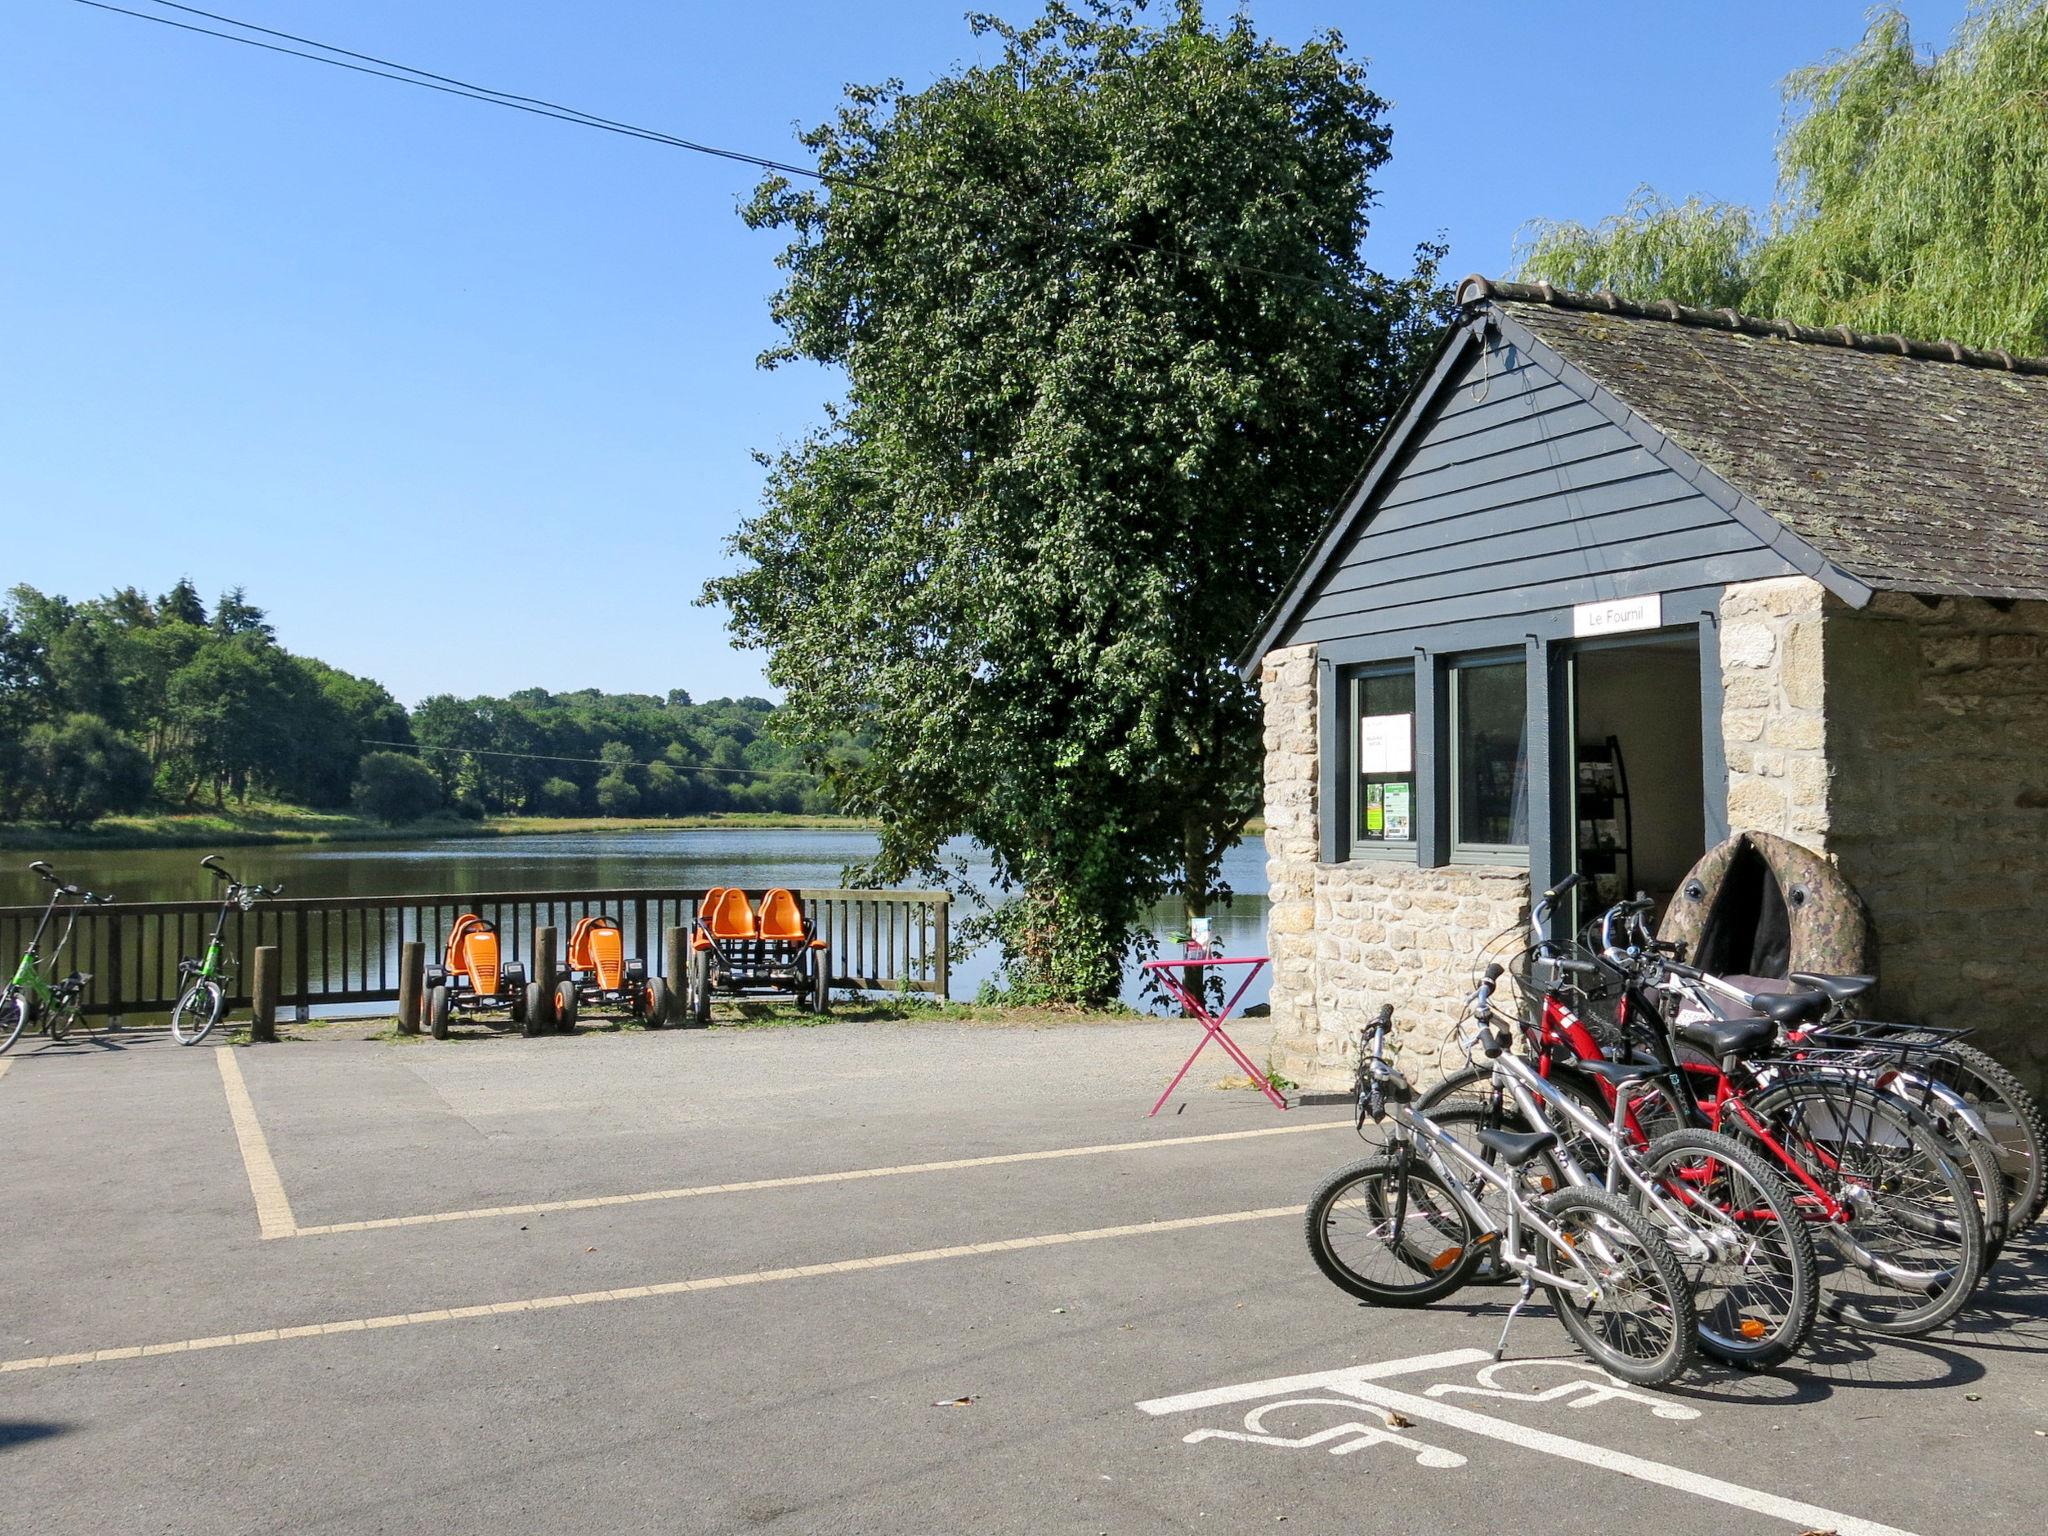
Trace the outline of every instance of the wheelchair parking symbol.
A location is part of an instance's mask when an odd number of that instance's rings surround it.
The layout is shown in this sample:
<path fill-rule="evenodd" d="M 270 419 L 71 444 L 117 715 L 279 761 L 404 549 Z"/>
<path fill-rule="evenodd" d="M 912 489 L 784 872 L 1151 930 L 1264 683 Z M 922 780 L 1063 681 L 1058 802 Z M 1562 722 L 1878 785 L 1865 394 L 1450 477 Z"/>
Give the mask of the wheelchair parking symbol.
<path fill-rule="evenodd" d="M 1803 1531 L 1826 1530 L 1841 1536 L 1913 1536 L 1900 1528 L 1730 1482 L 1485 1412 L 1469 1405 L 1516 1405 L 1566 1412 L 1590 1427 L 1607 1426 L 1626 1441 L 1631 1423 L 1646 1418 L 1675 1422 L 1699 1420 L 1702 1411 L 1691 1405 L 1629 1386 L 1582 1359 L 1552 1358 L 1497 1361 L 1486 1350 L 1465 1349 L 1227 1386 L 1143 1401 L 1135 1406 L 1154 1418 L 1197 1417 L 1179 1436 L 1184 1445 L 1239 1447 L 1414 1465 L 1433 1475 L 1455 1475 L 1470 1465 L 1465 1435 L 1573 1462 L 1786 1522 Z"/>

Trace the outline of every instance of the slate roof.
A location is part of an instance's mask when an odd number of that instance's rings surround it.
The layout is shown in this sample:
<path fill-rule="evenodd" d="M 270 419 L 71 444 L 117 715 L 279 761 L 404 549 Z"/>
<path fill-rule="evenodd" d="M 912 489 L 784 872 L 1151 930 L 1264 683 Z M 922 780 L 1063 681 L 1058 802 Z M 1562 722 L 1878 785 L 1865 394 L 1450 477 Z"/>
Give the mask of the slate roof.
<path fill-rule="evenodd" d="M 1718 311 L 1470 278 L 1458 294 L 1472 316 L 1495 311 L 1576 368 L 1836 567 L 1873 589 L 2048 600 L 2048 359 L 1805 327 Z"/>

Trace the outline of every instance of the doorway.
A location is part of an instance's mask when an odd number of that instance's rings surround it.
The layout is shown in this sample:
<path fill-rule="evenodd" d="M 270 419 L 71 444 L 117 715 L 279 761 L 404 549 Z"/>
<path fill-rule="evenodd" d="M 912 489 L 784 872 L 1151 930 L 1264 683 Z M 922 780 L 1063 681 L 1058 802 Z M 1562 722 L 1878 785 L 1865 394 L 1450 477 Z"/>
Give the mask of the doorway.
<path fill-rule="evenodd" d="M 1656 900 L 1660 914 L 1706 847 L 1706 824 L 1699 631 L 1687 630 L 1578 643 L 1568 658 L 1573 729 L 1572 823 L 1576 832 L 1576 868 L 1588 877 L 1577 906 L 1582 919 L 1592 919 L 1614 902 L 1643 891 Z"/>

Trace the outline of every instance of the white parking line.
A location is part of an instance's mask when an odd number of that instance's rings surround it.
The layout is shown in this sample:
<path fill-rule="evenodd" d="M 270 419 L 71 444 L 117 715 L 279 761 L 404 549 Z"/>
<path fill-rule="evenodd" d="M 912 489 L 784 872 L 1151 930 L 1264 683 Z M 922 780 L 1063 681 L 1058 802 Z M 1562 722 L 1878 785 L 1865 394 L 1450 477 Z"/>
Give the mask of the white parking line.
<path fill-rule="evenodd" d="M 1836 1511 L 1461 1408 L 1430 1397 L 1415 1395 L 1361 1380 L 1354 1391 L 1363 1400 L 1418 1421 L 1432 1421 L 1509 1444 L 1599 1468 L 1791 1523 L 1806 1531 L 1829 1531 L 1838 1536 L 1914 1536 L 1899 1528 Z"/>
<path fill-rule="evenodd" d="M 915 1175 L 1194 1146 L 1353 1127 L 1348 1119 L 1115 1143 L 1069 1147 L 665 1189 L 626 1194 L 565 1199 L 316 1225 L 292 1226 L 291 1231 L 265 1232 L 266 1236 L 311 1237 L 502 1217 L 546 1214 L 726 1194 L 747 1193 Z"/>
<path fill-rule="evenodd" d="M 1302 1215 L 1303 1206 L 1264 1208 L 1007 1239 L 631 1287 L 250 1331 L 235 1334 L 0 1361 L 0 1373 L 40 1370 L 321 1336 L 664 1296 L 934 1262 L 940 1260 L 1224 1226 Z"/>

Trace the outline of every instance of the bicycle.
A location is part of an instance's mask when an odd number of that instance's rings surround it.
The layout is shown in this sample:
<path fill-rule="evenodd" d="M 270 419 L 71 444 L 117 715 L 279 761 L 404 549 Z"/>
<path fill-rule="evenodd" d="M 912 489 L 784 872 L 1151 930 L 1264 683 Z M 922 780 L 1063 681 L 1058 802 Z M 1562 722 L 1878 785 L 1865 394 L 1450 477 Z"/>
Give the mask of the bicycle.
<path fill-rule="evenodd" d="M 1573 1185 L 1532 1198 L 1518 1175 L 1533 1159 L 1560 1145 L 1556 1132 L 1515 1133 L 1483 1128 L 1476 1138 L 1508 1171 L 1475 1155 L 1413 1104 L 1413 1088 L 1385 1056 L 1393 1009 L 1383 1007 L 1361 1041 L 1358 1122 L 1392 1120 L 1388 1153 L 1339 1169 L 1316 1190 L 1306 1209 L 1306 1236 L 1312 1256 L 1324 1275 L 1347 1292 L 1379 1306 L 1425 1305 L 1465 1285 L 1484 1251 L 1522 1282 L 1496 1345 L 1495 1359 L 1504 1355 L 1509 1328 L 1540 1283 L 1564 1326 L 1581 1350 L 1611 1375 L 1638 1384 L 1659 1385 L 1684 1374 L 1694 1360 L 1698 1325 L 1691 1289 L 1666 1239 L 1639 1213 L 1605 1190 Z M 1475 1028 L 1467 1045 L 1498 1061 L 1509 1043 L 1504 1032 Z M 1466 1181 L 1479 1180 L 1504 1208 L 1498 1221 Z M 1367 1266 L 1388 1263 L 1389 1273 L 1367 1273 Z"/>
<path fill-rule="evenodd" d="M 1603 1189 L 1631 1204 L 1664 1235 L 1694 1291 L 1700 1350 L 1724 1364 L 1756 1371 L 1780 1364 L 1798 1350 L 1816 1322 L 1820 1293 L 1818 1256 L 1793 1192 L 1757 1153 L 1716 1132 L 1683 1128 L 1665 1132 L 1640 1149 L 1631 1145 L 1622 1122 L 1629 1087 L 1656 1072 L 1654 1063 L 1579 1063 L 1619 1089 L 1605 1123 L 1577 1096 L 1511 1052 L 1490 1063 L 1491 1093 L 1481 1106 L 1444 1105 L 1429 1111 L 1440 1127 L 1468 1126 L 1482 1161 L 1492 1155 L 1479 1143 L 1478 1130 L 1507 1128 L 1510 1111 L 1525 1129 L 1555 1131 L 1560 1142 L 1538 1160 L 1548 1183 Z M 1473 995 L 1473 1016 L 1480 1030 L 1493 1030 L 1494 977 L 1487 976 Z"/>
<path fill-rule="evenodd" d="M 182 958 L 177 969 L 182 984 L 170 1018 L 170 1030 L 175 1042 L 188 1047 L 202 1042 L 225 1015 L 227 1007 L 226 983 L 232 971 L 222 936 L 231 909 L 247 912 L 263 897 L 282 895 L 283 884 L 271 887 L 239 882 L 214 855 L 201 860 L 201 866 L 225 884 L 207 949 L 203 958 Z"/>
<path fill-rule="evenodd" d="M 63 882 L 46 862 L 34 861 L 28 868 L 53 887 L 43 914 L 11 980 L 0 994 L 0 1053 L 11 1048 L 26 1028 L 40 1017 L 42 1032 L 53 1041 L 63 1039 L 78 1019 L 92 974 L 74 971 L 56 982 L 44 981 L 39 946 L 65 896 L 77 898 L 59 939 L 46 962 L 53 967 L 71 940 L 80 913 L 85 907 L 109 904 L 115 899 Z"/>
<path fill-rule="evenodd" d="M 1772 997 L 1747 994 L 1684 964 L 1667 945 L 1620 943 L 1614 925 L 1643 915 L 1647 901 L 1617 903 L 1602 919 L 1598 963 L 1567 956 L 1546 934 L 1548 914 L 1580 877 L 1573 875 L 1542 896 L 1532 917 L 1530 1008 L 1521 1021 L 1540 1074 L 1604 1112 L 1613 1109 L 1632 1146 L 1645 1148 L 1667 1129 L 1719 1130 L 1763 1155 L 1791 1187 L 1797 1208 L 1821 1239 L 1817 1249 L 1835 1263 L 1826 1275 L 1828 1313 L 1876 1332 L 1911 1336 L 1941 1325 L 1969 1300 L 1986 1262 L 1984 1193 L 1960 1170 L 1930 1118 L 1864 1074 L 1758 1056 L 1784 1025 L 1800 1023 L 1821 1005 L 1813 996 Z M 1597 970 L 1621 978 L 1622 988 L 1613 1023 L 1597 1036 L 1585 992 L 1574 979 Z M 1587 1064 L 1611 1061 L 1610 1052 L 1654 1066 L 1626 1094 Z M 1711 987 L 1721 988 L 1753 1010 L 1748 1017 L 1726 1018 L 1710 1005 Z M 1457 1074 L 1432 1090 L 1424 1108 L 1474 1087 L 1474 1073 Z M 1685 1024 L 1667 1017 L 1666 999 L 1695 1005 Z"/>

